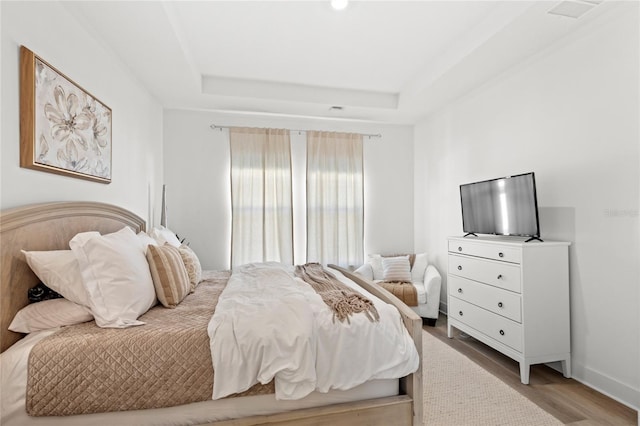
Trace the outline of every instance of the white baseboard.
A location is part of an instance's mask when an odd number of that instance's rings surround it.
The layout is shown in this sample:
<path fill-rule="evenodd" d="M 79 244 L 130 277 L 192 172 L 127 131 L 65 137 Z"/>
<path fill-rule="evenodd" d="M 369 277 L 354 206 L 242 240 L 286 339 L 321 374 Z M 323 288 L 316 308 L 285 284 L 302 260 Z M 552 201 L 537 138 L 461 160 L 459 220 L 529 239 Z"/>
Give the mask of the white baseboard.
<path fill-rule="evenodd" d="M 572 368 L 572 378 L 587 386 L 592 388 L 605 395 L 637 411 L 640 411 L 640 390 L 613 378 L 577 363 L 573 363 Z"/>
<path fill-rule="evenodd" d="M 606 375 L 574 362 L 572 365 L 572 378 L 577 381 L 617 401 L 637 411 L 640 425 L 640 390 Z M 447 306 L 446 302 L 440 301 L 440 310 L 443 314 L 447 315 Z M 561 372 L 560 363 L 547 363 L 548 366 Z"/>

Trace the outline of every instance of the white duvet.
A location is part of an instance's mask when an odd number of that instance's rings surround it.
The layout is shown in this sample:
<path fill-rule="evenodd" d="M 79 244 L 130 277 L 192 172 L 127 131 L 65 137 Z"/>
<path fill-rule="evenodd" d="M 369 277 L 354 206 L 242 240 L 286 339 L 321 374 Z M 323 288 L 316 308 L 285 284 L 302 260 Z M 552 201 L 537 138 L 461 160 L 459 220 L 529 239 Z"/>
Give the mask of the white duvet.
<path fill-rule="evenodd" d="M 351 315 L 350 323 L 333 320 L 333 313 L 310 286 L 293 275 L 294 267 L 275 263 L 245 265 L 235 269 L 219 301 L 208 327 L 214 373 L 213 400 L 246 390 L 258 382 L 264 384 L 275 379 L 276 398 L 281 400 L 300 399 L 314 391 L 327 392 L 332 389 L 347 390 L 373 379 L 400 378 L 416 371 L 419 364 L 418 354 L 396 308 L 378 299 L 337 272 L 331 271 L 344 283 L 372 300 L 380 316 L 380 322 L 372 322 L 362 313 Z"/>

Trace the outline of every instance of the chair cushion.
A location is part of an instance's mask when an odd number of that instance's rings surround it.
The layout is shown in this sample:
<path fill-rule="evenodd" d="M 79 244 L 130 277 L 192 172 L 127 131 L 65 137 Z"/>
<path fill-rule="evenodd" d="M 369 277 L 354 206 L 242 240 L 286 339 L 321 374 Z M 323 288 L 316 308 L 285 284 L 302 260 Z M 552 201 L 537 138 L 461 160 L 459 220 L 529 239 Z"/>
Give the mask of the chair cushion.
<path fill-rule="evenodd" d="M 427 302 L 427 294 L 426 289 L 423 282 L 421 281 L 412 281 L 412 285 L 416 288 L 417 292 L 418 300 L 418 304 L 426 304 Z"/>

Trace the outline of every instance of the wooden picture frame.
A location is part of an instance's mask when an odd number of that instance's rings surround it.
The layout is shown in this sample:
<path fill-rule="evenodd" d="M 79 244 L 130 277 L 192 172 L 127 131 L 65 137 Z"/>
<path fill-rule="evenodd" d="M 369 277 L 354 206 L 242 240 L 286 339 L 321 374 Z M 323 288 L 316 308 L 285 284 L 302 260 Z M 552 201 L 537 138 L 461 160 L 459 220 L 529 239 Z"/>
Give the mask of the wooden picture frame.
<path fill-rule="evenodd" d="M 24 46 L 20 48 L 20 166 L 32 169 L 99 182 L 107 184 L 111 182 L 112 160 L 112 114 L 111 109 L 73 81 Z"/>

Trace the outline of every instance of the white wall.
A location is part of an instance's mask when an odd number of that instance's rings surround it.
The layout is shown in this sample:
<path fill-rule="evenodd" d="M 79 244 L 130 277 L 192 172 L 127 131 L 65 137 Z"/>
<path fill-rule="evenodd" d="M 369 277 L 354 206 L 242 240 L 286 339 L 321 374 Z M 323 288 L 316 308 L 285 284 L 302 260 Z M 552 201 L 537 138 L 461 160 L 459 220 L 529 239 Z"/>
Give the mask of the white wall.
<path fill-rule="evenodd" d="M 426 249 L 441 271 L 446 271 L 446 236 L 462 234 L 458 184 L 530 171 L 536 172 L 542 239 L 572 241 L 570 252 L 572 356 L 574 377 L 631 406 L 638 407 L 640 383 L 640 310 L 639 301 L 640 275 L 639 192 L 640 188 L 639 157 L 639 39 L 638 2 L 629 2 L 427 118 L 415 128 L 416 250 Z"/>
<path fill-rule="evenodd" d="M 58 2 L 1 2 L 1 64 L 2 123 L 0 147 L 1 153 L 1 179 L 0 208 L 4 209 L 29 203 L 74 200 L 107 202 L 127 208 L 148 220 L 154 213 L 159 216 L 159 208 L 155 207 L 160 197 L 159 185 L 162 179 L 162 108 L 108 49 L 97 40 Z M 108 185 L 19 167 L 19 45 L 24 45 L 91 93 L 112 109 L 112 182 Z"/>
<path fill-rule="evenodd" d="M 198 254 L 205 268 L 222 269 L 229 268 L 231 212 L 228 130 L 211 130 L 210 124 L 297 129 L 311 129 L 382 134 L 382 138 L 364 138 L 365 195 L 365 253 L 384 252 L 411 252 L 413 248 L 413 129 L 409 126 L 375 125 L 371 124 L 262 117 L 181 110 L 164 110 L 164 173 L 168 196 L 168 227 L 187 239 Z M 294 191 L 298 199 L 304 195 L 305 181 L 305 133 L 291 132 Z M 305 205 L 298 202 L 294 207 L 295 262 L 305 261 Z"/>

